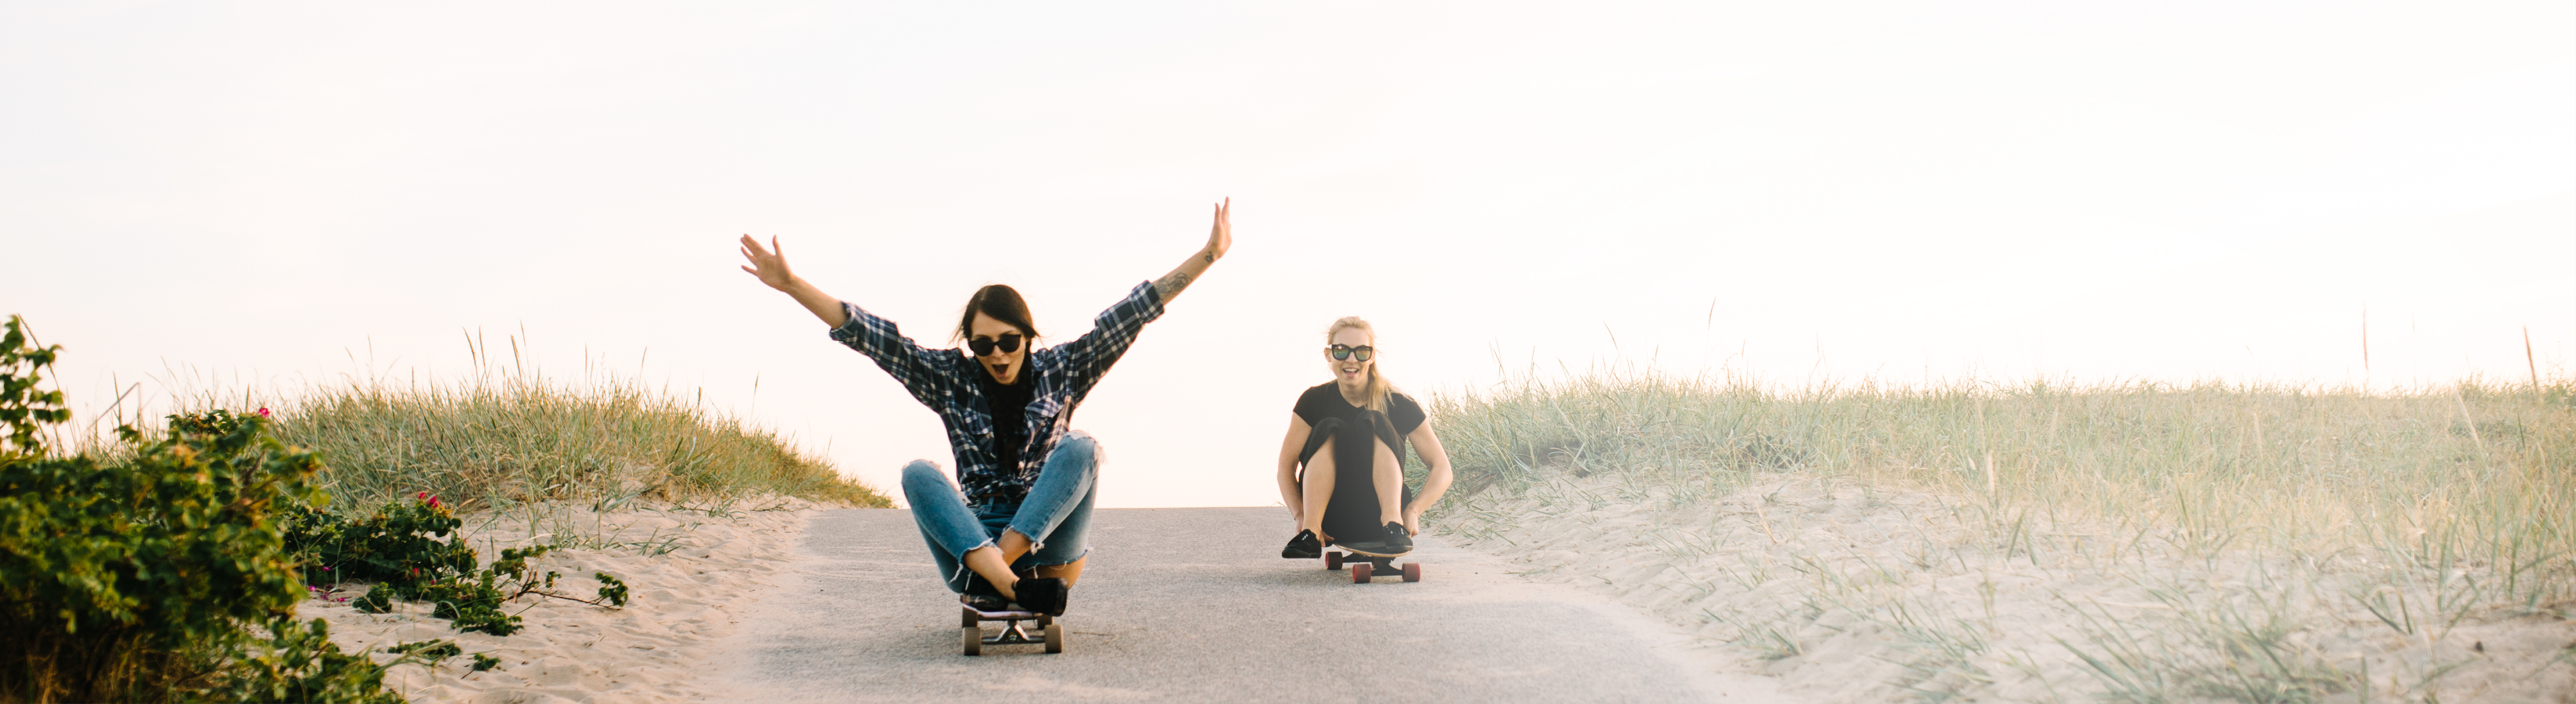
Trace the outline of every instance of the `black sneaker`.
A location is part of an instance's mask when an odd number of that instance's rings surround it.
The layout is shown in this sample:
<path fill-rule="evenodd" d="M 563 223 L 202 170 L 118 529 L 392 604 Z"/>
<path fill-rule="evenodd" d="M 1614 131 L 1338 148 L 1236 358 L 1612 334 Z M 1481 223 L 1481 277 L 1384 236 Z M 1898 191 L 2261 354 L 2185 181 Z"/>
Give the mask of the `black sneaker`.
<path fill-rule="evenodd" d="M 1064 613 L 1070 588 L 1059 578 L 1032 577 L 1020 579 L 1015 586 L 1016 603 L 1029 610 L 1053 616 L 1060 616 Z"/>
<path fill-rule="evenodd" d="M 963 596 L 972 597 L 990 597 L 998 602 L 1006 602 L 997 588 L 979 574 L 970 571 L 967 575 L 967 582 Z"/>
<path fill-rule="evenodd" d="M 1362 531 L 1361 535 L 1354 538 L 1336 538 L 1335 545 L 1350 552 L 1368 555 L 1381 555 L 1396 554 L 1397 549 L 1386 543 L 1384 536 L 1377 531 Z"/>
<path fill-rule="evenodd" d="M 1282 550 L 1281 557 L 1289 559 L 1311 559 L 1321 557 L 1322 543 L 1311 530 L 1301 530 Z"/>
<path fill-rule="evenodd" d="M 1389 552 L 1401 553 L 1410 551 L 1414 546 L 1409 532 L 1401 522 L 1387 522 L 1384 527 L 1386 537 L 1384 543 Z"/>
<path fill-rule="evenodd" d="M 997 612 L 1014 610 L 1013 605 L 1007 600 L 997 594 L 980 594 L 969 593 L 960 595 L 961 604 L 981 612 Z"/>

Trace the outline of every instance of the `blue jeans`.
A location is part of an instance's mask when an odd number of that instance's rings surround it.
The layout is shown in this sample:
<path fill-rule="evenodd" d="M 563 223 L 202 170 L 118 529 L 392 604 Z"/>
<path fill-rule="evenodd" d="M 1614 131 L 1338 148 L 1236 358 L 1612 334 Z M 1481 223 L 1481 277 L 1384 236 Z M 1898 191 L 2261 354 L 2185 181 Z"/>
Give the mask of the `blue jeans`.
<path fill-rule="evenodd" d="M 914 460 L 903 469 L 902 490 L 942 577 L 952 592 L 964 593 L 971 572 L 962 565 L 963 554 L 995 543 L 1001 531 L 1007 528 L 1030 538 L 1035 547 L 1011 566 L 1014 572 L 1075 562 L 1088 555 L 1087 526 L 1095 498 L 1097 469 L 1106 455 L 1092 437 L 1080 430 L 1067 433 L 1050 453 L 1030 490 L 1020 502 L 969 507 L 938 465 L 930 460 Z"/>

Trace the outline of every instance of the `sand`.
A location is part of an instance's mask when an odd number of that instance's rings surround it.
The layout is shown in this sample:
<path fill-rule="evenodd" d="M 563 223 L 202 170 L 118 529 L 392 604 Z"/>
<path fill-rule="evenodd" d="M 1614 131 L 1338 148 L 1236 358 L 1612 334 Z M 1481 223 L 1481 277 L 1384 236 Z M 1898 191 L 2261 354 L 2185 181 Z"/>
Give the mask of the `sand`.
<path fill-rule="evenodd" d="M 556 591 L 595 599 L 593 573 L 605 571 L 627 582 L 631 597 L 626 607 L 614 608 L 529 596 L 512 603 L 510 610 L 523 618 L 524 629 L 506 637 L 456 632 L 448 621 L 430 617 L 427 604 L 402 604 L 394 614 L 369 614 L 319 595 L 298 606 L 300 616 L 329 620 L 333 641 L 348 651 L 366 651 L 381 662 L 395 659 L 381 650 L 399 643 L 446 638 L 465 650 L 502 659 L 493 671 L 471 672 L 471 657 L 455 657 L 433 666 L 405 664 L 390 668 L 385 686 L 414 702 L 532 703 L 537 702 L 647 702 L 701 700 L 711 696 L 699 678 L 715 654 L 708 645 L 732 632 L 739 615 L 775 583 L 811 512 L 824 507 L 796 499 L 761 498 L 735 501 L 645 505 L 600 513 L 583 506 L 545 505 L 465 516 L 467 535 L 487 563 L 503 548 L 554 542 L 571 546 L 541 557 L 534 566 L 564 574 Z M 340 599 L 365 593 L 364 585 L 343 585 Z"/>
<path fill-rule="evenodd" d="M 2423 701 L 2576 702 L 2576 625 L 2565 618 L 2573 604 L 2529 605 L 2505 597 L 2494 574 L 2476 569 L 2431 576 L 2391 569 L 2358 550 L 2322 556 L 2264 554 L 2204 536 L 2051 521 L 2044 515 L 2002 514 L 1966 497 L 1896 490 L 1818 476 L 1776 475 L 1737 490 L 1685 495 L 1609 477 L 1565 474 L 1514 497 L 1496 489 L 1442 514 L 1446 533 L 1523 565 L 1528 576 L 1578 585 L 1647 610 L 1735 653 L 1724 668 L 1778 677 L 1786 695 L 1817 702 L 2014 701 Z M 2398 625 L 2383 622 L 2364 603 L 2379 604 Z"/>
<path fill-rule="evenodd" d="M 2266 553 L 2207 536 L 2089 524 L 1991 508 L 1971 497 L 1799 474 L 1771 475 L 1738 489 L 1683 492 L 1611 476 L 1564 474 L 1516 495 L 1493 489 L 1443 511 L 1432 527 L 1464 547 L 1498 555 L 1528 578 L 1567 585 L 1636 607 L 1693 636 L 1719 655 L 1700 660 L 1716 672 L 1773 676 L 1787 698 L 1815 702 L 2022 701 L 2325 701 L 2576 702 L 2576 604 L 2514 602 L 2490 570 L 2396 569 L 2363 549 L 2321 556 Z M 721 698 L 704 676 L 724 654 L 711 651 L 769 591 L 789 581 L 794 547 L 816 506 L 792 499 L 710 506 L 654 505 L 602 513 L 562 506 L 472 517 L 467 529 L 488 561 L 502 547 L 561 541 L 575 547 L 542 557 L 540 567 L 565 573 L 560 591 L 588 597 L 594 570 L 626 579 L 634 599 L 623 609 L 528 597 L 517 604 L 528 628 L 509 637 L 458 633 L 419 604 L 378 616 L 318 597 L 299 611 L 328 619 L 342 648 L 375 652 L 400 642 L 445 639 L 503 660 L 495 671 L 469 672 L 470 658 L 392 668 L 387 686 L 416 702 L 674 701 Z"/>

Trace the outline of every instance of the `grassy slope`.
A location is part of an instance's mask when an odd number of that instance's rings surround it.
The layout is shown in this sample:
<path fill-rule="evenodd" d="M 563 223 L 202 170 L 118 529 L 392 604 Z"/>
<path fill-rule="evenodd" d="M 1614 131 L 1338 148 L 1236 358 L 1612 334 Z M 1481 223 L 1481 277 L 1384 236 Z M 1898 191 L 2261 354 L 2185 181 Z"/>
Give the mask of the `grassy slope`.
<path fill-rule="evenodd" d="M 321 450 L 330 466 L 326 478 L 339 507 L 372 506 L 394 497 L 427 490 L 469 509 L 502 507 L 547 500 L 616 501 L 637 496 L 669 499 L 768 493 L 872 507 L 891 506 L 887 498 L 872 488 L 840 476 L 825 462 L 801 453 L 774 434 L 629 385 L 607 384 L 579 390 L 507 379 L 464 386 L 392 389 L 372 385 L 312 391 L 279 414 L 275 432 L 284 441 Z"/>
<path fill-rule="evenodd" d="M 1694 549 L 1654 559 L 1778 553 L 1782 574 L 1803 574 L 1802 608 L 1740 608 L 1762 584 L 1619 584 L 1652 604 L 1737 621 L 1713 634 L 1778 660 L 1811 650 L 1855 622 L 1882 620 L 1912 653 L 1949 648 L 1948 660 L 1882 654 L 1871 657 L 1921 663 L 1888 692 L 1993 695 L 1994 668 L 2044 669 L 2018 654 L 1987 652 L 2017 629 L 1992 618 L 1997 595 L 1982 597 L 1987 615 L 1932 627 L 1910 622 L 1902 603 L 1939 603 L 1947 573 L 2018 569 L 2058 580 L 2029 602 L 2061 623 L 2027 623 L 2019 631 L 2073 634 L 2052 656 L 2091 655 L 2092 691 L 2134 701 L 2200 698 L 2281 701 L 2358 697 L 2368 663 L 2381 662 L 2373 690 L 2424 698 L 2462 658 L 2485 657 L 2484 645 L 2438 638 L 2459 624 L 2562 619 L 2576 604 L 2576 411 L 2567 383 L 2536 389 L 2472 385 L 2392 395 L 2337 390 L 2227 386 L 1895 390 L 1851 387 L 1787 394 L 1653 377 L 1595 376 L 1562 383 L 1525 382 L 1488 395 L 1436 397 L 1434 412 L 1461 476 L 1446 522 L 1467 533 L 1559 546 L 1607 536 L 1590 523 L 1630 521 L 1660 535 L 1631 551 L 1672 552 L 1650 544 L 1697 541 Z M 1920 536 L 1911 557 L 1836 568 L 1825 552 L 1869 551 L 1837 538 L 1801 551 L 1781 519 L 1855 525 L 1888 502 L 1868 491 L 1929 496 L 1891 524 Z M 2143 640 L 2086 600 L 2099 583 L 2187 600 L 2153 612 L 2193 616 Z M 2298 668 L 2237 669 L 2255 643 L 2300 643 Z M 2247 607 L 2294 584 L 2313 599 L 2271 602 L 2259 624 L 2242 619 Z M 1922 692 L 1929 671 L 1948 670 L 1967 684 Z M 1881 604 L 1835 617 L 1834 598 Z M 1774 497 L 1793 484 L 1806 501 L 1784 504 Z"/>

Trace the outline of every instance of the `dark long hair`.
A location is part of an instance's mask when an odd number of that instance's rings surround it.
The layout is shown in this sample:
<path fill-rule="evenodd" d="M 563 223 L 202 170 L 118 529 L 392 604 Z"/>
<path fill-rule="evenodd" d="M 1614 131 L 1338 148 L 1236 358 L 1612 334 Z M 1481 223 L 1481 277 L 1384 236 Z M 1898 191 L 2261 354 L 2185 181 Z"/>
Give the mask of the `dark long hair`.
<path fill-rule="evenodd" d="M 992 284 L 978 289 L 970 298 L 961 315 L 961 320 L 956 333 L 957 339 L 970 339 L 972 335 L 972 322 L 976 314 L 980 312 L 998 321 L 1014 326 L 1032 339 L 1041 336 L 1031 321 L 1032 316 L 1022 296 L 1014 289 L 1006 285 Z"/>

